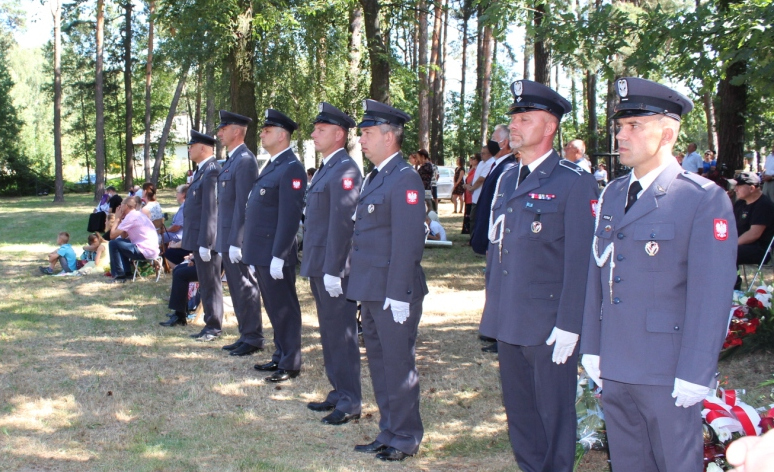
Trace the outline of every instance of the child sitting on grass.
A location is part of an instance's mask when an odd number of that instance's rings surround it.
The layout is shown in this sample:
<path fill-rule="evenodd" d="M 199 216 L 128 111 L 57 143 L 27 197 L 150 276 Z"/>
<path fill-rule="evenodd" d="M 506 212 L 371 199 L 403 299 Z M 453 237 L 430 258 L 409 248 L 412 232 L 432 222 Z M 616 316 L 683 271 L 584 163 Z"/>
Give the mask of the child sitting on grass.
<path fill-rule="evenodd" d="M 104 240 L 102 239 L 101 235 L 95 232 L 90 234 L 87 239 L 88 244 L 83 246 L 83 252 L 77 263 L 78 269 L 80 269 L 88 264 L 88 262 L 94 262 L 94 266 L 100 267 L 107 260 L 105 257 L 106 247 L 102 244 Z"/>
<path fill-rule="evenodd" d="M 64 272 L 73 272 L 76 268 L 76 256 L 69 242 L 70 235 L 66 232 L 60 232 L 57 239 L 57 243 L 60 247 L 56 250 L 48 254 L 49 266 L 43 266 L 39 268 L 42 273 L 48 275 L 53 275 L 56 264 L 60 264 Z"/>

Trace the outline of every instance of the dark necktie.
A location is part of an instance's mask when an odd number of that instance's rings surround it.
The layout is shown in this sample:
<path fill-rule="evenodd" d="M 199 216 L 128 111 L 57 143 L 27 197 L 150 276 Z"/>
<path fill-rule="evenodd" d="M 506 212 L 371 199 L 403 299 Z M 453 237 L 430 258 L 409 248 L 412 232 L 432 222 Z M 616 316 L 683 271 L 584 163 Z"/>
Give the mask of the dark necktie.
<path fill-rule="evenodd" d="M 367 187 L 371 184 L 378 173 L 379 172 L 377 168 L 375 168 L 370 172 L 366 186 Z"/>
<path fill-rule="evenodd" d="M 642 190 L 642 184 L 638 181 L 636 181 L 630 185 L 628 192 L 627 203 L 625 208 L 625 212 L 627 212 L 633 204 L 637 201 L 638 197 L 638 193 Z"/>
<path fill-rule="evenodd" d="M 526 165 L 522 165 L 520 171 L 519 170 L 519 175 L 518 184 L 520 185 L 526 178 L 530 173 L 531 172 L 528 166 Z"/>

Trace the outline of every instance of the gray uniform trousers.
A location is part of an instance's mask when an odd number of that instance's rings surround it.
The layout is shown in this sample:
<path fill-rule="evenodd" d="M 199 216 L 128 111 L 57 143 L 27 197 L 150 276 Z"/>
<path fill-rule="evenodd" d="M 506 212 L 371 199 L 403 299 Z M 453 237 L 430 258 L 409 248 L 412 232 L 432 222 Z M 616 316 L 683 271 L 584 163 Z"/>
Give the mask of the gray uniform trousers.
<path fill-rule="evenodd" d="M 360 414 L 362 401 L 360 378 L 360 352 L 357 329 L 357 303 L 347 299 L 343 294 L 332 298 L 325 289 L 323 277 L 310 277 L 310 287 L 316 303 L 326 375 L 333 388 L 327 395 L 326 401 L 335 405 L 337 410 L 350 414 Z M 341 280 L 342 290 L 346 293 L 349 278 L 344 276 Z"/>
<path fill-rule="evenodd" d="M 197 250 L 193 252 L 199 283 L 199 290 L 201 294 L 201 301 L 204 312 L 205 331 L 211 332 L 217 334 L 221 332 L 223 316 L 223 305 L 221 271 L 221 266 L 222 258 L 217 252 L 210 250 L 211 260 L 207 262 L 203 262 Z"/>
<path fill-rule="evenodd" d="M 274 330 L 274 337 L 275 351 L 272 357 L 272 361 L 277 362 L 279 369 L 290 370 L 301 370 L 301 311 L 295 287 L 295 266 L 283 266 L 283 279 L 277 280 L 273 279 L 270 274 L 270 268 L 265 266 L 255 266 L 255 274 L 267 314 Z"/>
<path fill-rule="evenodd" d="M 659 385 L 635 385 L 604 379 L 602 397 L 611 456 L 617 471 L 664 472 L 699 472 L 703 471 L 701 402 L 688 408 L 675 407 L 675 399 L 670 396 L 674 387 Z"/>
<path fill-rule="evenodd" d="M 394 321 L 391 309 L 383 310 L 384 302 L 361 302 L 361 320 L 374 393 L 380 412 L 380 433 L 375 440 L 408 454 L 416 454 L 422 439 L 424 431 L 419 411 L 420 392 L 418 372 L 415 365 L 415 351 L 417 332 L 422 312 L 422 299 L 410 303 L 410 316 L 402 325 Z"/>
<path fill-rule="evenodd" d="M 255 347 L 264 348 L 264 338 L 262 326 L 261 307 L 261 300 L 256 277 L 247 264 L 240 263 L 234 264 L 227 256 L 222 259 L 236 316 L 240 335 L 238 341 Z"/>
<path fill-rule="evenodd" d="M 498 350 L 503 399 L 507 417 L 511 445 L 520 468 L 524 472 L 571 472 L 573 468 L 577 424 L 575 406 L 578 353 L 577 348 L 564 364 L 556 364 L 552 362 L 553 345 L 520 346 L 498 341 Z M 524 404 L 536 406 L 534 408 L 524 408 Z"/>

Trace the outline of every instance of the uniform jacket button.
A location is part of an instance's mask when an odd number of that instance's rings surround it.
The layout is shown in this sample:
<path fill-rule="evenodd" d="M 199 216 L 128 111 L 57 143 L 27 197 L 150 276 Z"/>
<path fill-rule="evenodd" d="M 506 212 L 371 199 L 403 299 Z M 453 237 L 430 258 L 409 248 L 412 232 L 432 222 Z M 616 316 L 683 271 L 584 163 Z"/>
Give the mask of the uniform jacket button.
<path fill-rule="evenodd" d="M 356 251 L 360 250 L 359 249 L 358 246 L 355 246 L 354 249 Z"/>
<path fill-rule="evenodd" d="M 408 289 L 407 294 L 411 294 L 412 292 L 413 291 L 409 290 Z"/>
<path fill-rule="evenodd" d="M 619 240 L 625 239 L 623 238 L 625 237 L 623 233 L 618 233 L 617 236 Z"/>
<path fill-rule="evenodd" d="M 510 213 L 514 212 L 513 211 L 513 209 L 514 208 L 511 207 L 507 208 L 507 212 Z"/>
<path fill-rule="evenodd" d="M 674 330 L 679 331 L 680 327 L 679 329 L 679 326 L 675 325 L 677 326 L 674 326 Z"/>
<path fill-rule="evenodd" d="M 620 303 L 620 299 L 617 297 L 616 296 L 613 300 L 614 305 L 615 304 L 619 304 Z"/>
<path fill-rule="evenodd" d="M 619 262 L 620 261 L 624 260 L 624 256 L 620 254 L 619 255 L 618 254 L 616 258 Z"/>
<path fill-rule="evenodd" d="M 503 275 L 507 276 L 508 275 L 508 271 L 507 270 L 503 270 Z"/>
<path fill-rule="evenodd" d="M 511 232 L 509 228 L 506 228 L 505 231 L 505 233 L 509 234 Z"/>
<path fill-rule="evenodd" d="M 656 233 L 654 232 L 655 233 L 651 233 L 650 236 L 651 238 L 655 238 L 656 237 Z"/>
<path fill-rule="evenodd" d="M 615 275 L 614 280 L 616 283 L 620 283 L 621 279 L 621 277 L 620 276 L 616 276 Z"/>
<path fill-rule="evenodd" d="M 506 255 L 507 254 L 509 253 L 508 249 L 503 249 L 503 251 Z"/>

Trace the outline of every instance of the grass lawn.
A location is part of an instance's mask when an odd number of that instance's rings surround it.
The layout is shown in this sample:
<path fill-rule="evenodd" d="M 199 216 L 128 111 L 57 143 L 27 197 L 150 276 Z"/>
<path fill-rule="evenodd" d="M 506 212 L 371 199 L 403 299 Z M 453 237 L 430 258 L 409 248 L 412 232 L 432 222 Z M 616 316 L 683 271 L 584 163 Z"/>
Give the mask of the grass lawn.
<path fill-rule="evenodd" d="M 237 339 L 234 313 L 226 313 L 224 336 L 214 343 L 196 343 L 186 335 L 200 331 L 201 320 L 182 328 L 163 328 L 157 324 L 164 319 L 171 276 L 118 285 L 105 284 L 108 279 L 99 275 L 67 278 L 41 276 L 39 272 L 60 231 L 68 231 L 77 254 L 86 240 L 87 217 L 94 205 L 89 196 L 67 194 L 67 204 L 53 205 L 50 197 L 0 199 L 0 457 L 3 470 L 249 471 L 256 470 L 426 470 L 438 471 L 517 470 L 508 440 L 495 356 L 482 353 L 476 332 L 484 300 L 483 281 L 484 260 L 462 246 L 461 215 L 452 215 L 451 203 L 441 203 L 440 217 L 455 247 L 448 249 L 427 249 L 423 263 L 430 287 L 419 332 L 416 352 L 422 390 L 421 409 L 426 435 L 417 456 L 400 464 L 376 463 L 372 456 L 352 452 L 353 445 L 372 441 L 378 432 L 378 417 L 363 347 L 362 351 L 364 408 L 362 420 L 339 427 L 321 425 L 321 414 L 307 410 L 307 401 L 323 399 L 329 388 L 324 372 L 314 304 L 307 281 L 299 277 L 297 285 L 303 313 L 303 370 L 300 378 L 279 385 L 267 384 L 252 366 L 269 358 L 268 352 L 245 358 L 232 358 L 219 348 Z M 747 388 L 749 403 L 763 404 L 771 390 L 754 387 L 774 373 L 772 355 L 755 355 L 722 362 L 721 376 L 728 376 L 728 387 Z M 580 468 L 585 471 L 607 470 L 604 453 L 591 453 Z M 176 209 L 173 191 L 161 191 L 161 206 L 172 215 Z M 264 314 L 267 339 L 271 339 L 271 328 Z"/>

